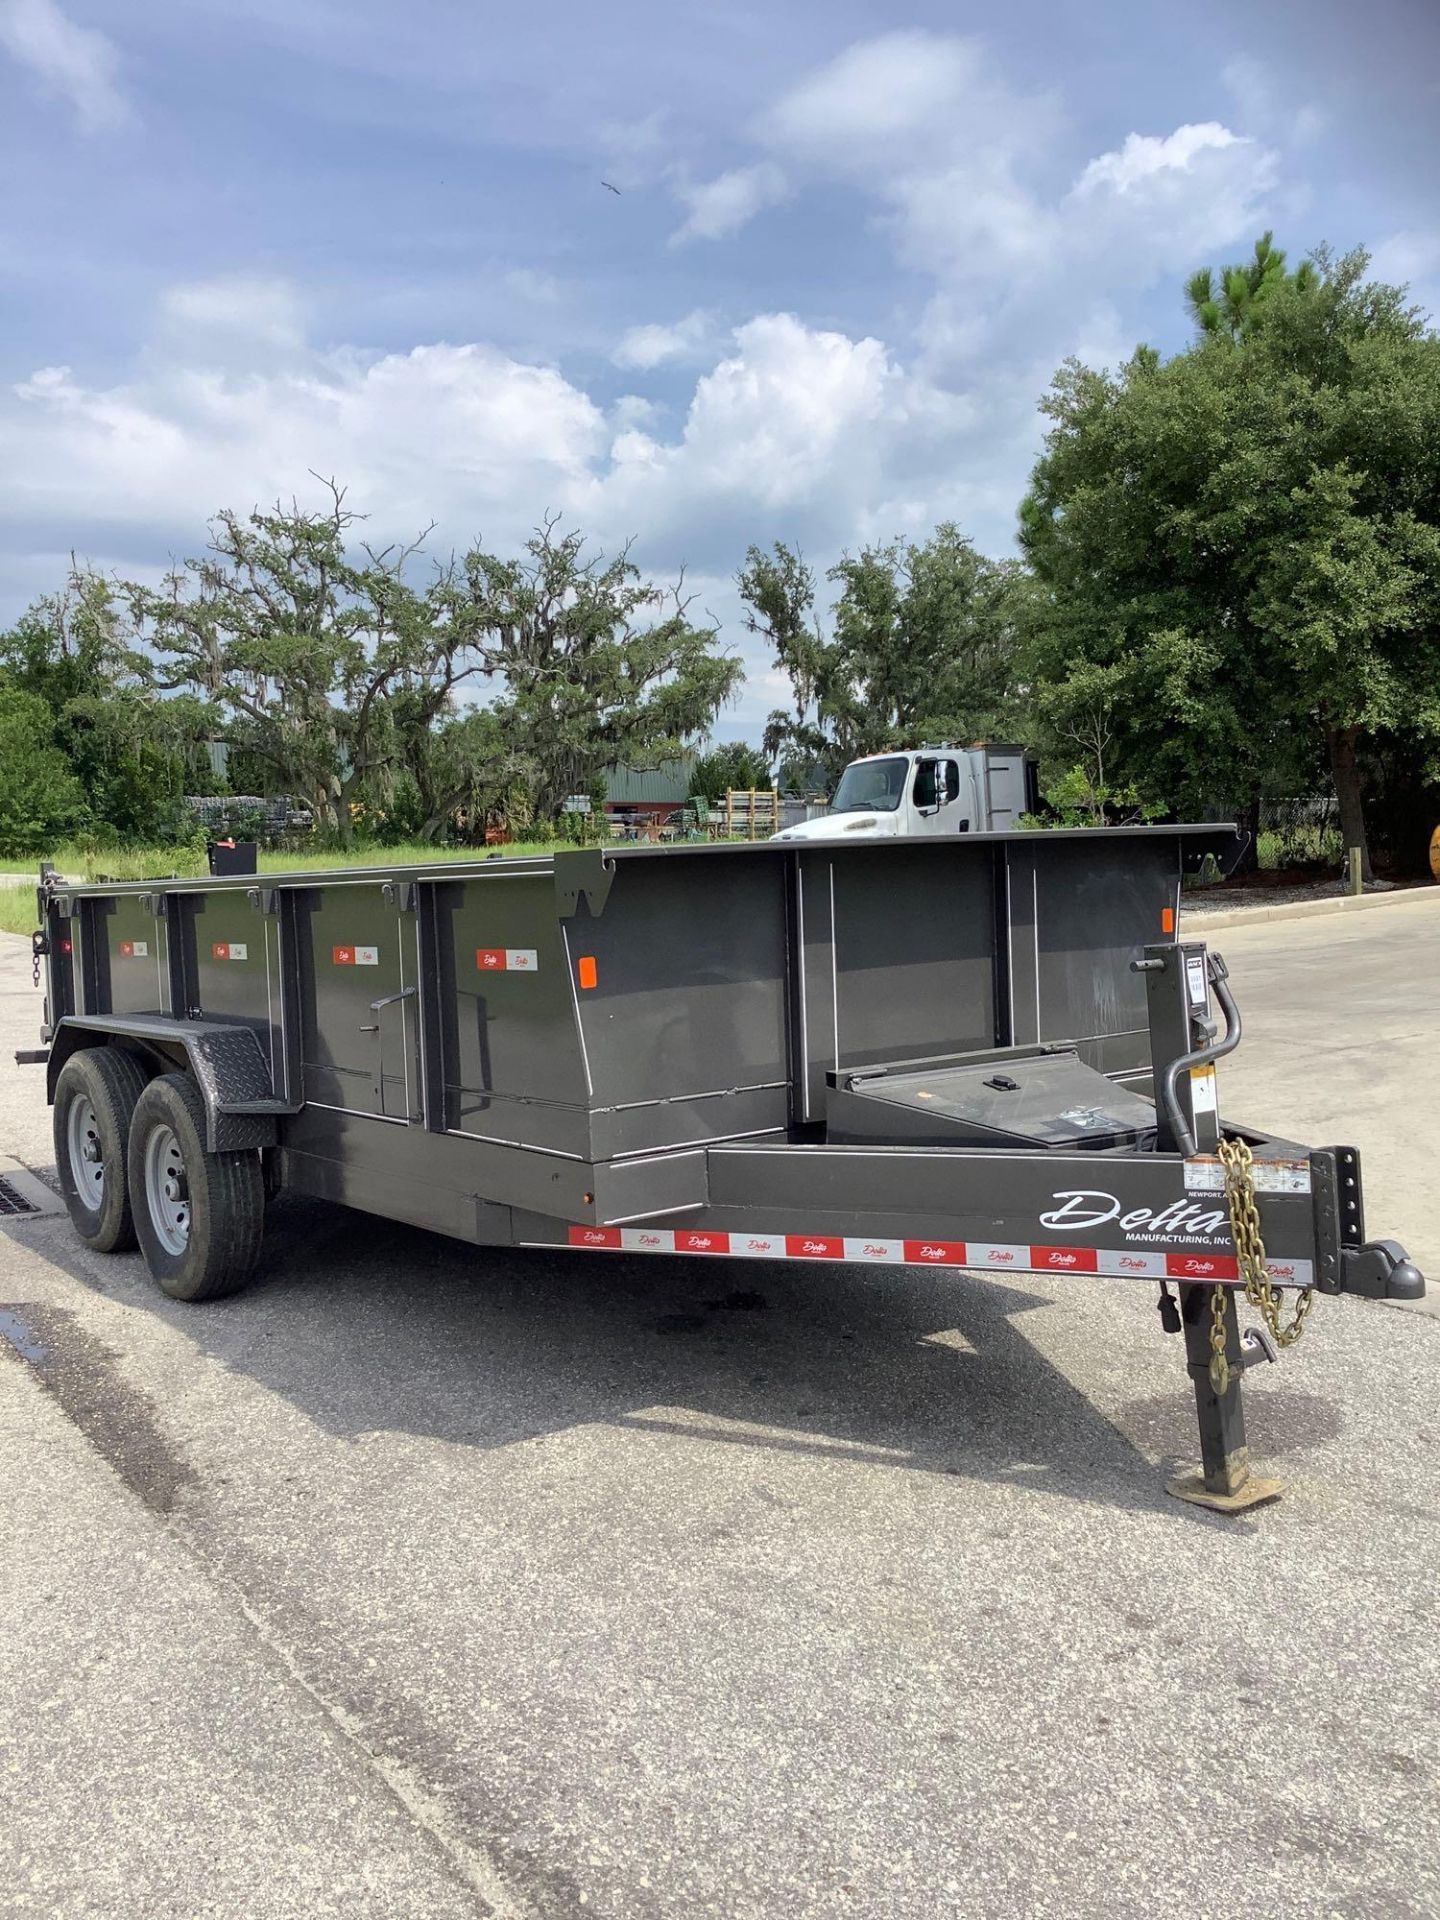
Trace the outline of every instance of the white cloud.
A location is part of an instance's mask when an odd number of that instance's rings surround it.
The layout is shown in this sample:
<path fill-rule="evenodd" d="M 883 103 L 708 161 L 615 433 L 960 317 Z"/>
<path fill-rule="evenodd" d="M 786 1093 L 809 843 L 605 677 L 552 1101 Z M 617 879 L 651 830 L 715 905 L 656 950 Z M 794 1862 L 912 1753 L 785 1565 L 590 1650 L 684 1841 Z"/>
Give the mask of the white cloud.
<path fill-rule="evenodd" d="M 1191 172 L 1199 155 L 1248 143 L 1216 121 L 1182 126 L 1165 138 L 1130 133 L 1119 150 L 1105 153 L 1090 162 L 1078 179 L 1073 192 L 1080 198 L 1109 187 L 1122 196 L 1142 188 L 1166 173 Z"/>
<path fill-rule="evenodd" d="M 1082 171 L 1061 209 L 1073 253 L 1096 264 L 1138 255 L 1148 260 L 1151 273 L 1176 271 L 1202 263 L 1210 250 L 1250 238 L 1265 225 L 1265 207 L 1278 181 L 1278 157 L 1272 150 L 1239 136 L 1216 121 L 1180 127 L 1168 136 L 1128 135 L 1121 147 L 1097 157 Z"/>
<path fill-rule="evenodd" d="M 1405 230 L 1392 234 L 1378 244 L 1373 251 L 1370 270 L 1372 277 L 1393 284 L 1407 285 L 1440 274 L 1440 229 L 1428 232 Z"/>
<path fill-rule="evenodd" d="M 84 131 L 101 131 L 125 125 L 132 117 L 132 109 L 118 82 L 119 58 L 111 41 L 99 31 L 74 24 L 54 0 L 0 0 L 0 46 L 39 77 L 47 90 L 68 98 Z"/>
<path fill-rule="evenodd" d="M 497 516 L 510 528 L 518 511 L 527 526 L 546 505 L 576 498 L 606 446 L 605 417 L 594 403 L 550 368 L 520 364 L 489 346 L 437 344 L 377 358 L 347 350 L 309 357 L 305 366 L 265 368 L 262 353 L 243 371 L 204 360 L 158 364 L 148 377 L 112 387 L 89 387 L 65 367 L 44 368 L 16 387 L 0 411 L 0 435 L 13 453 L 0 476 L 0 513 L 18 527 L 60 520 L 73 529 L 129 529 L 137 552 L 159 537 L 198 543 L 203 519 L 222 505 L 247 505 L 304 490 L 310 470 L 338 475 L 391 532 L 444 514 L 456 539 Z"/>
<path fill-rule="evenodd" d="M 1152 273 L 1168 271 L 1181 249 L 1221 244 L 1242 234 L 1275 180 L 1274 154 L 1217 121 L 1187 124 L 1159 136 L 1130 132 L 1119 146 L 1090 160 L 1066 195 L 1047 190 L 1067 128 L 1053 98 L 1011 88 L 976 40 L 908 30 L 857 44 L 785 94 L 756 125 L 756 139 L 797 185 L 839 180 L 871 199 L 905 263 L 934 276 L 960 307 L 980 282 L 991 290 L 992 316 L 1010 320 L 1018 290 L 1067 283 L 1099 296 L 1118 252 L 1141 248 Z"/>
<path fill-rule="evenodd" d="M 509 267 L 503 273 L 503 284 L 506 291 L 518 301 L 543 307 L 556 305 L 565 298 L 566 290 L 564 283 L 555 275 L 539 270 L 523 267 Z"/>
<path fill-rule="evenodd" d="M 715 345 L 716 331 L 714 318 L 706 310 L 696 309 L 673 324 L 650 323 L 633 326 L 622 335 L 612 353 L 614 364 L 625 368 L 646 371 L 669 362 L 691 360 L 704 356 Z"/>
<path fill-rule="evenodd" d="M 914 153 L 914 141 L 938 135 L 948 143 L 954 137 L 953 114 L 956 103 L 984 88 L 983 57 L 978 43 L 917 31 L 899 31 L 856 44 L 783 96 L 762 123 L 764 134 L 773 144 L 816 161 L 841 159 L 851 166 L 891 165 Z"/>
<path fill-rule="evenodd" d="M 1432 324 L 1440 314 L 1440 228 L 1427 231 L 1405 230 L 1392 234 L 1374 248 L 1369 271 L 1370 277 L 1406 288 L 1411 301 L 1430 316 Z"/>
<path fill-rule="evenodd" d="M 184 335 L 187 359 L 150 350 L 143 375 L 110 386 L 85 381 L 70 367 L 44 367 L 0 397 L 0 434 L 9 455 L 0 472 L 0 516 L 13 557 L 2 564 L 11 594 L 35 591 L 34 555 L 68 547 L 108 556 L 124 574 L 142 575 L 167 553 L 199 552 L 206 518 L 220 507 L 311 495 L 311 471 L 337 476 L 380 540 L 436 520 L 438 552 L 480 536 L 502 551 L 521 542 L 546 510 L 559 510 L 609 549 L 638 533 L 641 564 L 667 575 L 685 563 L 729 625 L 739 623 L 726 582 L 750 541 L 793 538 L 822 565 L 847 545 L 929 527 L 939 515 L 975 504 L 962 477 L 977 459 L 977 406 L 926 381 L 880 341 L 807 326 L 790 314 L 765 314 L 740 327 L 697 381 L 679 426 L 669 429 L 641 396 L 627 396 L 607 411 L 555 369 L 525 363 L 483 344 L 435 344 L 384 356 L 267 346 L 257 335 L 248 367 L 213 361 L 205 332 Z M 206 310 L 208 295 L 177 289 L 164 302 L 162 341 L 177 311 Z M 1007 518 L 1020 474 L 986 480 Z"/>
<path fill-rule="evenodd" d="M 304 345 L 304 318 L 301 304 L 289 283 L 276 277 L 236 274 L 176 285 L 161 294 L 160 321 L 164 335 L 175 340 L 186 360 L 215 355 L 227 345 L 250 357 L 257 351 L 292 351 Z"/>
<path fill-rule="evenodd" d="M 784 174 L 774 163 L 762 162 L 728 171 L 705 183 L 677 183 L 675 193 L 688 210 L 686 218 L 670 237 L 672 246 L 692 239 L 719 239 L 739 230 L 759 212 L 785 198 L 788 188 Z"/>
<path fill-rule="evenodd" d="M 879 341 L 808 329 L 791 314 L 760 316 L 736 331 L 732 351 L 698 381 L 680 441 L 666 447 L 639 435 L 618 451 L 612 487 L 624 496 L 640 474 L 658 474 L 667 487 L 679 472 L 708 491 L 741 493 L 768 507 L 801 500 L 833 472 L 844 441 L 902 427 L 915 408 L 906 378 Z"/>

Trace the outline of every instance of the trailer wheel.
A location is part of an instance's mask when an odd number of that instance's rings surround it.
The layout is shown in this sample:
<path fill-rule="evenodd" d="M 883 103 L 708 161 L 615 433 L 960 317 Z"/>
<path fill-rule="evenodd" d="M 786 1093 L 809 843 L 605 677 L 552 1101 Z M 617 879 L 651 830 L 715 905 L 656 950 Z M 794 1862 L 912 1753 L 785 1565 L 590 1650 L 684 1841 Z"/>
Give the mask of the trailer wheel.
<path fill-rule="evenodd" d="M 128 1166 L 136 1232 L 152 1276 L 169 1297 L 192 1302 L 214 1299 L 237 1289 L 249 1278 L 258 1257 L 263 1226 L 264 1189 L 260 1158 L 255 1151 L 208 1152 L 205 1147 L 205 1111 L 199 1090 L 189 1075 L 174 1072 L 150 1081 L 138 1101 L 130 1133 Z"/>
<path fill-rule="evenodd" d="M 146 1083 L 145 1071 L 133 1055 L 115 1047 L 97 1047 L 79 1051 L 64 1063 L 56 1084 L 53 1112 L 54 1143 L 60 1183 L 72 1224 L 80 1238 L 97 1251 L 106 1253 L 131 1249 L 137 1244 L 127 1178 L 127 1142 L 135 1108 Z"/>

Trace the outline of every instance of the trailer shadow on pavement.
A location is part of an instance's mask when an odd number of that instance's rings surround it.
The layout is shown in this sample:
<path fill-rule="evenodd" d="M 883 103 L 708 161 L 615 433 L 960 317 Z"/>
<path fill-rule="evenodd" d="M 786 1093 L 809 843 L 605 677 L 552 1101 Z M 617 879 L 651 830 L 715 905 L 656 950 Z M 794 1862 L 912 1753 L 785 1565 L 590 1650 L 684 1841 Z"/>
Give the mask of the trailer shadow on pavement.
<path fill-rule="evenodd" d="M 1141 1450 L 1030 1341 L 1016 1321 L 1051 1300 L 989 1279 L 903 1267 L 881 1274 L 848 1266 L 747 1263 L 737 1290 L 735 1264 L 660 1257 L 478 1248 L 288 1195 L 272 1207 L 261 1272 L 238 1298 L 194 1307 L 164 1299 L 135 1255 L 63 1265 L 92 1290 L 101 1271 L 111 1297 L 160 1317 L 210 1357 L 285 1399 L 326 1432 L 345 1439 L 386 1430 L 486 1450 L 598 1423 L 700 1443 L 1015 1485 L 1100 1505 L 1174 1509 L 1161 1492 L 1162 1470 L 1187 1459 L 1194 1422 L 1184 1370 L 1177 1364 L 1172 1392 L 1132 1403 Z"/>

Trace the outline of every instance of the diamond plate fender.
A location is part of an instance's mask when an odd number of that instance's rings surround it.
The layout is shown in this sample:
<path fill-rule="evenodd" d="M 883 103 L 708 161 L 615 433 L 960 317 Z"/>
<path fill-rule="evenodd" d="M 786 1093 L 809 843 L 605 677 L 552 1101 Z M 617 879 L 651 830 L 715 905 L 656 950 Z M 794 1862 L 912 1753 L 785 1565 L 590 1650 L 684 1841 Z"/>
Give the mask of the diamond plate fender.
<path fill-rule="evenodd" d="M 210 1021 L 186 1021 L 155 1015 L 129 1017 L 68 1015 L 57 1026 L 47 1066 L 47 1098 L 53 1103 L 55 1084 L 66 1060 L 78 1050 L 119 1041 L 148 1056 L 160 1071 L 183 1066 L 191 1072 L 202 1094 L 206 1115 L 206 1147 L 213 1152 L 264 1148 L 276 1143 L 278 1118 L 295 1110 L 274 1097 L 269 1071 L 255 1034 L 247 1027 Z"/>

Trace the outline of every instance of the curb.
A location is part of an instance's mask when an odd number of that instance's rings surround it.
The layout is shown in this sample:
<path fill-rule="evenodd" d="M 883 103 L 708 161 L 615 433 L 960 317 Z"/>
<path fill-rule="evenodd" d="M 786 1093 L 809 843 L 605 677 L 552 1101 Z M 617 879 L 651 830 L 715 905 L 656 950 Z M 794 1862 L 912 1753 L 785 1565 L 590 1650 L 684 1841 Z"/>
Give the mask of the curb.
<path fill-rule="evenodd" d="M 1296 902 L 1268 907 L 1225 909 L 1208 913 L 1202 908 L 1185 909 L 1182 896 L 1181 919 L 1204 931 L 1392 907 L 1396 904 L 1426 899 L 1440 901 L 1440 886 L 1423 885 L 1375 894 Z"/>

